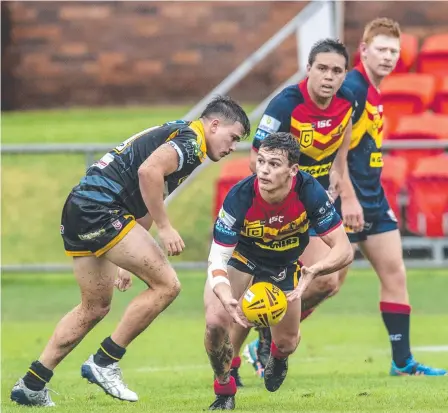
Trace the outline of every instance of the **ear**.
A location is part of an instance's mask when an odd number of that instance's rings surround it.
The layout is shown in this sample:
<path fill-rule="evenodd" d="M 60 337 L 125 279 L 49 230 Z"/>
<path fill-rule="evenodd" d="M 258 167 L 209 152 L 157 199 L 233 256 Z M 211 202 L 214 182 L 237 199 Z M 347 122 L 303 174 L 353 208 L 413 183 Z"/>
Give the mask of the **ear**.
<path fill-rule="evenodd" d="M 214 133 L 215 133 L 220 123 L 219 119 L 216 118 L 214 119 L 210 122 L 210 130 Z"/>
<path fill-rule="evenodd" d="M 307 64 L 306 68 L 307 72 L 307 75 L 309 75 L 311 69 L 311 65 Z"/>
<path fill-rule="evenodd" d="M 366 58 L 367 50 L 368 46 L 367 43 L 363 42 L 362 41 L 359 47 L 359 48 L 361 59 L 364 58 L 364 59 Z"/>
<path fill-rule="evenodd" d="M 293 177 L 297 175 L 299 170 L 299 166 L 298 164 L 294 164 L 290 169 L 290 176 Z"/>

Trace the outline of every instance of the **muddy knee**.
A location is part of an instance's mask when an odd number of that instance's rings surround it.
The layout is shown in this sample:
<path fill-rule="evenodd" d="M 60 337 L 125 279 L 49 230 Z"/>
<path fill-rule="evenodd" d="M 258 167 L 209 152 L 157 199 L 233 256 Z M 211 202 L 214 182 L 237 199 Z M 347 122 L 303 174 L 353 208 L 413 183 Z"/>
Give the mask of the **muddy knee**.
<path fill-rule="evenodd" d="M 89 303 L 82 303 L 81 308 L 90 323 L 95 324 L 102 320 L 110 311 L 110 303 L 103 303 L 99 304 L 97 303 L 93 304 Z"/>
<path fill-rule="evenodd" d="M 222 323 L 217 320 L 207 322 L 206 327 L 205 337 L 206 341 L 210 346 L 212 348 L 216 348 L 220 347 L 225 340 L 229 335 L 228 327 L 226 329 L 226 322 Z"/>

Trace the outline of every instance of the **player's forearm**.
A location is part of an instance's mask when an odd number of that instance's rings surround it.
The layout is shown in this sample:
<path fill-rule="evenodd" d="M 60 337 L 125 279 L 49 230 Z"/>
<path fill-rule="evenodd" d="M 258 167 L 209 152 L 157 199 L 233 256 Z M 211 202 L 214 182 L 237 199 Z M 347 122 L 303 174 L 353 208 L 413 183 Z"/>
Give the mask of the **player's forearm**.
<path fill-rule="evenodd" d="M 331 249 L 329 253 L 326 257 L 315 264 L 317 266 L 318 272 L 317 276 L 320 276 L 333 273 L 345 267 L 350 264 L 353 260 L 354 256 L 352 248 L 348 239 L 347 240 L 341 241 L 335 244 Z"/>
<path fill-rule="evenodd" d="M 164 178 L 163 173 L 154 168 L 139 169 L 139 182 L 142 198 L 146 206 L 151 217 L 159 229 L 170 225 L 169 219 L 164 204 Z"/>
<path fill-rule="evenodd" d="M 215 294 L 220 300 L 223 303 L 225 303 L 232 299 L 232 294 L 230 285 L 228 285 L 224 283 L 220 283 L 215 286 L 213 290 Z"/>
<path fill-rule="evenodd" d="M 349 174 L 348 168 L 346 168 L 344 174 L 341 179 L 340 184 L 340 196 L 342 201 L 349 199 L 351 199 L 356 198 L 356 194 L 351 181 Z"/>

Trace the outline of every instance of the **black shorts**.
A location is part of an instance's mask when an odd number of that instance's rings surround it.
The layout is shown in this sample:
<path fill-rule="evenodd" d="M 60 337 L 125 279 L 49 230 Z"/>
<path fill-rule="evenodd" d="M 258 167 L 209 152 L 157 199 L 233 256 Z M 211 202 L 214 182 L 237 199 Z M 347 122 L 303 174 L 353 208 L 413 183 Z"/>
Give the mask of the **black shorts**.
<path fill-rule="evenodd" d="M 101 256 L 114 246 L 133 228 L 136 223 L 134 216 L 118 205 L 107 206 L 96 201 L 79 197 L 71 193 L 67 199 L 63 209 L 61 223 L 60 232 L 63 239 L 66 255 L 75 257 L 84 256 Z"/>
<path fill-rule="evenodd" d="M 260 282 L 269 282 L 280 288 L 284 292 L 292 291 L 297 286 L 300 275 L 301 264 L 299 260 L 286 266 L 270 265 L 262 264 L 251 259 L 248 259 L 236 250 L 227 264 L 240 271 L 251 275 L 254 277 L 253 284 Z"/>

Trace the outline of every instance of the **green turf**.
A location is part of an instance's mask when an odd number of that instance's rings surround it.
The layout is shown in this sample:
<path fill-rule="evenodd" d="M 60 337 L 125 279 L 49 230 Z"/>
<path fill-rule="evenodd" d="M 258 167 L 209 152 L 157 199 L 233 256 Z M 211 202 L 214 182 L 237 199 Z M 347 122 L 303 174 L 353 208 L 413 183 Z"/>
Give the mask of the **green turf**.
<path fill-rule="evenodd" d="M 390 359 L 387 336 L 378 311 L 378 281 L 371 271 L 352 271 L 340 294 L 326 303 L 302 325 L 303 340 L 296 354 L 291 358 L 290 371 L 282 388 L 276 394 L 269 394 L 253 373 L 250 365 L 244 365 L 240 371 L 247 386 L 237 394 L 237 411 L 254 412 L 406 412 L 444 412 L 448 403 L 448 378 L 406 377 L 392 378 L 387 375 Z M 122 363 L 125 379 L 131 388 L 140 394 L 140 402 L 133 404 L 125 404 L 107 397 L 96 387 L 87 385 L 79 376 L 79 366 L 114 327 L 125 305 L 143 286 L 137 280 L 131 291 L 115 295 L 111 313 L 58 368 L 50 386 L 61 394 L 52 396 L 58 406 L 55 411 L 78 413 L 82 411 L 107 413 L 113 410 L 139 412 L 153 411 L 158 412 L 203 411 L 213 400 L 211 384 L 212 376 L 202 344 L 204 324 L 202 304 L 203 273 L 186 272 L 179 275 L 184 289 L 178 299 L 151 327 L 131 345 Z M 69 273 L 53 276 L 2 276 L 2 412 L 30 411 L 13 405 L 8 400 L 10 387 L 38 355 L 59 318 L 78 302 L 78 289 Z M 448 342 L 446 303 L 448 280 L 446 270 L 409 271 L 409 285 L 413 309 L 411 336 L 417 358 L 429 364 L 448 367 L 448 352 L 425 352 L 422 346 L 446 346 Z"/>
<path fill-rule="evenodd" d="M 64 255 L 63 248 L 59 233 L 61 211 L 66 198 L 71 188 L 75 186 L 85 172 L 85 159 L 83 155 L 2 155 L 2 260 L 4 264 L 47 262 L 68 262 Z M 187 107 L 162 108 L 75 109 L 64 111 L 37 111 L 2 114 L 2 143 L 14 143 L 77 142 L 118 144 L 133 134 L 148 127 L 181 117 L 188 111 Z M 187 248 L 179 260 L 205 260 L 208 251 L 212 221 L 211 213 L 213 204 L 214 184 L 223 162 L 207 167 L 187 190 L 183 192 L 169 208 L 169 213 L 173 224 L 184 238 Z"/>

